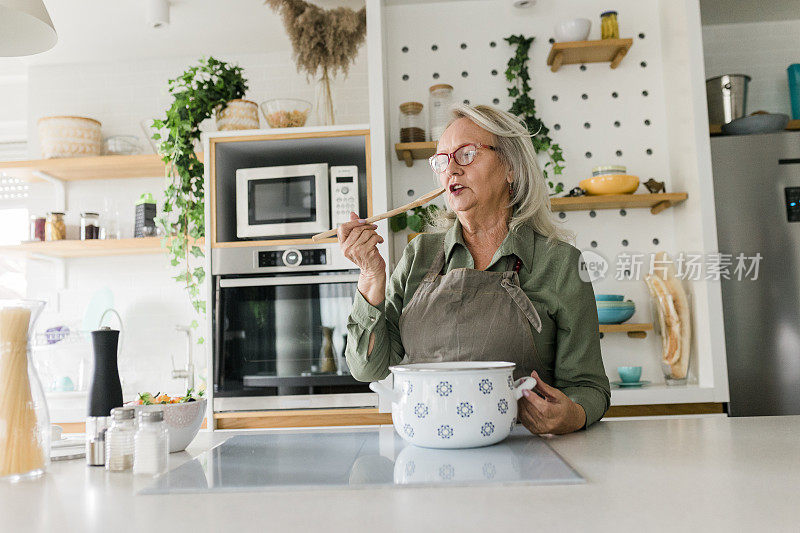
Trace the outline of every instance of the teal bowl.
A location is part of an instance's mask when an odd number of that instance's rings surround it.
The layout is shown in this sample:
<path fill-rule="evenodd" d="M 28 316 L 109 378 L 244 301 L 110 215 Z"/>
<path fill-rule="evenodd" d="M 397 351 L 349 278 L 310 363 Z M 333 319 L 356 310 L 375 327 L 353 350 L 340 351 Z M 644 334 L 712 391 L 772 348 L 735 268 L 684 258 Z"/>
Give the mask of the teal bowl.
<path fill-rule="evenodd" d="M 596 301 L 601 302 L 620 301 L 624 301 L 624 295 L 610 294 L 596 294 L 595 297 Z"/>
<path fill-rule="evenodd" d="M 631 318 L 635 311 L 634 305 L 629 307 L 621 308 L 611 308 L 599 307 L 597 308 L 599 324 L 619 324 L 624 322 Z"/>

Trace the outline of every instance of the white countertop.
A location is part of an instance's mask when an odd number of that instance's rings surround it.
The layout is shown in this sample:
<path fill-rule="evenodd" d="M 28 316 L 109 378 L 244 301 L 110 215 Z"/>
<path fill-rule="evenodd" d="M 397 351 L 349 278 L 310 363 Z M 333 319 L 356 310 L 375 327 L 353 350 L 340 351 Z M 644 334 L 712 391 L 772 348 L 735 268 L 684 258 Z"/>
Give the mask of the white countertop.
<path fill-rule="evenodd" d="M 101 469 L 85 467 L 84 460 L 53 463 L 43 479 L 16 484 L 0 483 L 0 530 L 17 532 L 172 531 L 360 531 L 500 531 L 525 525 L 526 530 L 563 531 L 708 531 L 737 530 L 797 531 L 800 520 L 800 417 L 729 418 L 719 415 L 697 417 L 603 420 L 587 431 L 548 439 L 548 444 L 587 480 L 582 485 L 404 488 L 161 495 L 136 495 L 137 491 L 153 482 L 124 474 L 110 474 Z M 239 432 L 201 433 L 186 453 L 171 454 L 171 466 L 175 467 Z"/>

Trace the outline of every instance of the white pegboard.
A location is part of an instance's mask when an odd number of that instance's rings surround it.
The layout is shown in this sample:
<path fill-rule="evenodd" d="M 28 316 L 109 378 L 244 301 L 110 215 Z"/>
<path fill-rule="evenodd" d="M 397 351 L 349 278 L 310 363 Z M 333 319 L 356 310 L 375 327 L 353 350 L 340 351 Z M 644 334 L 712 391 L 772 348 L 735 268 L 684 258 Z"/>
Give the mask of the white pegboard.
<path fill-rule="evenodd" d="M 390 144 L 399 142 L 399 104 L 410 100 L 423 102 L 427 118 L 428 88 L 435 83 L 453 84 L 455 101 L 495 105 L 506 110 L 511 106 L 504 71 L 513 51 L 503 38 L 518 33 L 535 37 L 529 68 L 538 113 L 551 131 L 550 136 L 563 148 L 566 166 L 562 180 L 566 192 L 590 174 L 593 166 L 622 163 L 643 182 L 652 177 L 665 182 L 667 190 L 672 192 L 668 143 L 658 3 L 620 0 L 613 6 L 619 13 L 620 36 L 634 38 L 633 47 L 615 71 L 606 62 L 563 66 L 556 74 L 545 64 L 556 22 L 576 17 L 587 17 L 593 22 L 589 39 L 599 39 L 599 16 L 603 7 L 589 0 L 556 1 L 542 0 L 531 9 L 514 9 L 510 3 L 489 1 L 395 5 L 385 7 Z M 646 209 L 627 209 L 623 216 L 619 210 L 608 210 L 567 212 L 560 220 L 576 234 L 576 247 L 601 253 L 613 265 L 619 253 L 676 252 L 672 208 L 655 216 Z M 603 354 L 609 377 L 616 379 L 615 367 L 625 365 L 644 365 L 643 379 L 663 382 L 659 365 L 660 339 L 651 333 L 645 340 L 631 339 L 623 334 L 608 334 L 603 337 Z M 416 161 L 411 168 L 393 158 L 391 173 L 392 204 L 400 205 L 438 185 L 426 161 Z M 632 322 L 651 322 L 648 291 L 643 281 L 616 281 L 612 271 L 607 279 L 594 283 L 595 293 L 621 293 L 638 303 Z M 398 258 L 406 242 L 405 234 L 398 234 L 393 241 L 394 258 Z"/>

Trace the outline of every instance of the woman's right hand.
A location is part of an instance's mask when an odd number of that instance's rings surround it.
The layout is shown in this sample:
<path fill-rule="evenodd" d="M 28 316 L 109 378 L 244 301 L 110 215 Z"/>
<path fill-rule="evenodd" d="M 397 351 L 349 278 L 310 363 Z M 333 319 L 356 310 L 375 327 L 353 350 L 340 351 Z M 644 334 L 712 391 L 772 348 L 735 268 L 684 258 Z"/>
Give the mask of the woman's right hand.
<path fill-rule="evenodd" d="M 376 231 L 377 225 L 358 221 L 358 217 L 355 213 L 350 212 L 350 221 L 339 226 L 337 233 L 339 243 L 345 257 L 357 265 L 361 270 L 362 276 L 378 279 L 385 279 L 386 264 L 379 251 L 377 245 L 385 241 Z"/>

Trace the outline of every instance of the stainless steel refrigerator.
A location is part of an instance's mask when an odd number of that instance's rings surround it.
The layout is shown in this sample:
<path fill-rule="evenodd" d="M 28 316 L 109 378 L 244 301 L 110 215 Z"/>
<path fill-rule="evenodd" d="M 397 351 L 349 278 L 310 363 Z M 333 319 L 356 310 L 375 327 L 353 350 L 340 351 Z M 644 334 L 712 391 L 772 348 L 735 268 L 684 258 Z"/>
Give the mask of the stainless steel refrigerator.
<path fill-rule="evenodd" d="M 753 280 L 753 272 L 740 281 L 735 278 L 721 281 L 730 398 L 729 411 L 731 416 L 779 415 L 800 414 L 800 131 L 782 133 L 715 137 L 711 139 L 714 191 L 719 252 L 737 254 L 742 253 L 749 258 L 761 254 L 757 279 Z"/>

